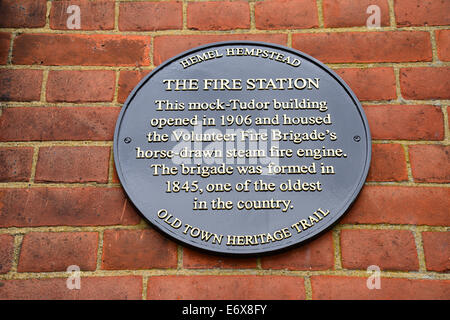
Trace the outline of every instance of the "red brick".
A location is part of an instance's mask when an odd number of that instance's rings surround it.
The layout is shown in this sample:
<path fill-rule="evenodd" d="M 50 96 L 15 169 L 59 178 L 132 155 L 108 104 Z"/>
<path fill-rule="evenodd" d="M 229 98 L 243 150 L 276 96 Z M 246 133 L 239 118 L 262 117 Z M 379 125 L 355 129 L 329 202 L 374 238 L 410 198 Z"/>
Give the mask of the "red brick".
<path fill-rule="evenodd" d="M 187 6 L 187 27 L 191 29 L 202 30 L 221 30 L 244 29 L 250 28 L 250 13 L 248 1 L 208 1 L 206 2 L 189 2 Z"/>
<path fill-rule="evenodd" d="M 154 64 L 158 65 L 170 58 L 186 50 L 202 45 L 214 42 L 236 40 L 234 41 L 243 40 L 247 40 L 269 42 L 286 45 L 287 39 L 287 35 L 277 34 L 228 34 L 224 35 L 197 35 L 181 36 L 177 35 L 169 36 L 158 36 L 154 38 Z"/>
<path fill-rule="evenodd" d="M 331 232 L 329 232 L 319 238 L 307 243 L 298 248 L 290 249 L 286 252 L 274 255 L 262 257 L 261 264 L 263 269 L 277 269 L 300 270 L 323 270 L 332 269 L 334 265 L 334 254 L 333 241 Z"/>
<path fill-rule="evenodd" d="M 115 225 L 134 225 L 139 223 L 140 218 L 133 207 L 129 202 L 120 188 L 104 188 L 96 187 L 74 188 L 48 188 L 41 187 L 28 189 L 10 188 L 0 189 L 0 227 L 61 226 L 92 226 Z"/>
<path fill-rule="evenodd" d="M 25 33 L 17 36 L 14 42 L 13 53 L 13 64 L 64 65 L 136 66 L 145 65 L 149 65 L 149 48 L 150 38 L 146 36 L 123 35 L 108 35 L 100 34 L 90 35 L 68 34 L 29 34 Z"/>
<path fill-rule="evenodd" d="M 40 97 L 43 71 L 39 70 L 8 69 L 0 69 L 0 86 L 2 89 L 0 96 L 0 101 L 33 101 L 40 100 Z"/>
<path fill-rule="evenodd" d="M 119 103 L 124 103 L 131 92 L 141 79 L 147 75 L 150 71 L 136 71 L 126 70 L 120 72 L 118 88 L 118 98 L 117 98 Z"/>
<path fill-rule="evenodd" d="M 2 0 L 0 3 L 0 27 L 13 28 L 28 28 L 45 27 L 46 13 L 47 8 L 45 0 L 23 0 L 19 1 L 15 0 Z"/>
<path fill-rule="evenodd" d="M 450 25 L 450 2 L 447 0 L 395 0 L 395 14 L 397 26 L 416 26 L 431 25 L 429 26 L 438 25 Z"/>
<path fill-rule="evenodd" d="M 441 61 L 450 61 L 450 30 L 437 30 L 436 33 L 436 37 L 438 56 Z"/>
<path fill-rule="evenodd" d="M 64 182 L 68 183 L 85 182 L 89 182 L 108 183 L 108 178 L 110 151 L 110 147 L 99 147 L 95 146 L 83 147 L 73 147 L 57 146 L 55 147 L 41 147 L 39 150 L 38 163 L 37 161 L 35 180 L 37 182 Z"/>
<path fill-rule="evenodd" d="M 149 277 L 148 282 L 147 299 L 170 300 L 178 299 L 183 300 L 187 299 L 192 300 L 290 300 L 305 299 L 304 279 L 300 277 L 290 276 L 203 276 L 159 276 Z"/>
<path fill-rule="evenodd" d="M 380 26 L 390 26 L 389 9 L 388 0 L 361 0 L 357 1 L 351 0 L 324 0 L 323 5 L 324 27 L 347 27 L 366 26 L 368 18 L 371 16 L 371 13 L 367 13 L 367 8 L 372 5 L 377 5 L 380 9 Z"/>
<path fill-rule="evenodd" d="M 404 140 L 435 140 L 439 141 L 444 139 L 444 123 L 442 111 L 440 107 L 428 105 L 375 105 L 371 106 L 364 106 L 364 110 L 369 122 L 371 133 L 373 139 Z"/>
<path fill-rule="evenodd" d="M 210 268 L 233 269 L 240 269 L 255 268 L 257 267 L 256 258 L 251 258 L 222 256 L 212 255 L 208 253 L 204 253 L 197 250 L 192 249 L 185 247 L 183 250 L 183 267 L 189 269 L 206 269 Z"/>
<path fill-rule="evenodd" d="M 27 141 L 36 140 L 40 141 L 59 140 L 112 140 L 116 121 L 120 111 L 119 108 L 103 107 L 66 107 L 62 108 L 54 107 L 16 107 L 4 109 L 0 121 L 0 141 Z"/>
<path fill-rule="evenodd" d="M 438 145 L 409 145 L 409 151 L 412 174 L 415 181 L 420 182 L 427 182 L 446 183 L 450 182 L 450 146 Z"/>
<path fill-rule="evenodd" d="M 427 280 L 409 279 L 387 278 L 381 278 L 381 289 L 375 289 L 369 290 L 367 286 L 367 281 L 368 277 L 321 276 L 311 276 L 312 294 L 314 300 L 390 300 L 447 300 L 450 295 L 450 280 Z"/>
<path fill-rule="evenodd" d="M 141 269 L 164 268 L 176 268 L 177 264 L 177 244 L 153 230 L 147 229 L 145 230 L 108 230 L 104 232 L 102 265 L 102 269 L 112 270 L 123 269 Z"/>
<path fill-rule="evenodd" d="M 115 71 L 111 70 L 86 70 L 82 71 L 76 70 L 58 70 L 58 71 L 49 71 L 47 86 L 47 101 L 52 102 L 109 102 L 113 100 L 115 87 Z"/>
<path fill-rule="evenodd" d="M 2 234 L 1 236 L 0 234 L 0 274 L 3 274 L 8 272 L 11 268 L 13 256 L 14 246 L 14 236 L 6 234 Z"/>
<path fill-rule="evenodd" d="M 0 182 L 28 181 L 30 179 L 33 154 L 34 150 L 32 147 L 7 147 L 3 148 L 0 148 Z"/>
<path fill-rule="evenodd" d="M 369 181 L 403 181 L 408 180 L 408 177 L 406 165 L 406 159 L 403 147 L 398 144 L 372 144 L 372 154 L 371 165 L 367 179 Z"/>
<path fill-rule="evenodd" d="M 321 61 L 327 63 L 347 63 L 386 62 L 402 62 L 425 61 L 431 61 L 432 57 L 430 33 L 422 31 L 390 31 L 386 32 L 348 32 L 293 34 L 292 47 L 308 54 Z"/>
<path fill-rule="evenodd" d="M 9 50 L 11 38 L 11 34 L 10 33 L 0 32 L 0 64 L 6 64 L 8 60 Z"/>
<path fill-rule="evenodd" d="M 115 6 L 114 1 L 108 0 L 102 0 L 93 2 L 86 0 L 72 0 L 68 1 L 53 1 L 50 13 L 50 29 L 70 30 L 67 26 L 68 17 L 72 17 L 73 13 L 67 13 L 68 6 L 77 5 L 80 9 L 80 30 L 109 30 L 114 29 Z"/>
<path fill-rule="evenodd" d="M 423 245 L 424 249 L 426 266 L 428 271 L 446 272 L 450 272 L 450 232 L 422 232 Z"/>
<path fill-rule="evenodd" d="M 20 280 L 0 280 L 0 299 L 11 300 L 90 300 L 109 299 L 113 300 L 124 299 L 142 299 L 142 276 L 113 276 L 111 277 L 81 277 L 80 290 L 74 289 L 71 290 L 67 288 L 67 278 L 34 279 Z"/>
<path fill-rule="evenodd" d="M 98 232 L 30 232 L 24 236 L 19 259 L 18 272 L 47 272 L 66 271 L 70 265 L 78 265 L 82 271 L 92 271 L 96 269 L 97 252 L 98 244 Z"/>
<path fill-rule="evenodd" d="M 347 269 L 361 269 L 365 270 L 371 265 L 378 265 L 382 271 L 391 270 L 418 270 L 419 266 L 414 237 L 411 231 L 405 230 L 341 230 L 341 244 L 342 266 Z"/>
<path fill-rule="evenodd" d="M 450 188 L 426 187 L 383 186 L 365 186 L 352 208 L 342 219 L 341 223 L 381 224 L 385 223 L 394 224 L 429 225 L 450 225 L 450 216 L 447 211 L 450 206 Z"/>
<path fill-rule="evenodd" d="M 450 67 L 419 67 L 415 68 L 404 68 L 400 69 L 400 83 L 402 96 L 407 99 L 450 99 Z"/>
<path fill-rule="evenodd" d="M 130 3 L 124 2 L 120 3 L 119 25 L 119 29 L 123 31 L 125 30 L 138 31 L 151 31 L 175 29 L 181 29 L 183 21 L 182 12 L 182 3 L 178 1 L 171 1 L 169 2 L 164 2 L 160 3 L 152 2 L 153 3 L 147 2 Z"/>
<path fill-rule="evenodd" d="M 389 100 L 397 98 L 396 91 L 396 85 L 395 76 L 393 68 L 386 68 L 382 67 L 380 68 L 371 68 L 367 69 L 355 68 L 344 68 L 335 70 L 337 74 L 343 78 L 344 80 L 351 88 L 357 96 L 359 100 Z"/>
<path fill-rule="evenodd" d="M 316 1 L 308 0 L 268 0 L 270 1 L 258 2 L 255 3 L 255 21 L 257 29 L 288 29 L 313 28 L 318 27 L 318 18 Z"/>
<path fill-rule="evenodd" d="M 114 183 L 120 183 L 119 177 L 118 176 L 117 171 L 115 167 L 115 163 L 113 162 L 114 163 L 113 166 L 113 170 L 111 182 Z"/>

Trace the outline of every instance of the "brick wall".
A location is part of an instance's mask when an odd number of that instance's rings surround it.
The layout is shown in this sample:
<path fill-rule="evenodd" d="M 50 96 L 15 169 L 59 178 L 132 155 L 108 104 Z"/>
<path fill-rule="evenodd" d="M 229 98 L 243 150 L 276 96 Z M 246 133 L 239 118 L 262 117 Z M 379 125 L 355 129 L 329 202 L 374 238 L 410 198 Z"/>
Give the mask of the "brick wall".
<path fill-rule="evenodd" d="M 0 298 L 115 299 L 204 298 L 245 299 L 450 299 L 450 165 L 449 103 L 450 99 L 450 2 L 446 0 L 360 0 L 189 1 L 89 1 L 1 0 L 0 8 Z M 238 39 L 273 42 L 303 51 L 328 64 L 349 84 L 364 105 L 373 137 L 372 165 L 366 185 L 354 206 L 334 228 L 316 240 L 282 254 L 256 258 L 227 258 L 204 254 L 174 243 L 153 230 L 134 210 L 126 199 L 114 170 L 112 151 L 113 130 L 122 103 L 140 79 L 163 61 L 187 49 L 210 42 Z M 81 267 L 81 290 L 67 290 L 65 270 L 70 264 Z M 381 269 L 381 290 L 367 290 L 368 265 L 378 265 Z M 381 8 L 380 29 L 366 28 L 367 8 L 372 3 Z M 78 5 L 81 10 L 81 30 L 68 30 L 68 5 Z"/>

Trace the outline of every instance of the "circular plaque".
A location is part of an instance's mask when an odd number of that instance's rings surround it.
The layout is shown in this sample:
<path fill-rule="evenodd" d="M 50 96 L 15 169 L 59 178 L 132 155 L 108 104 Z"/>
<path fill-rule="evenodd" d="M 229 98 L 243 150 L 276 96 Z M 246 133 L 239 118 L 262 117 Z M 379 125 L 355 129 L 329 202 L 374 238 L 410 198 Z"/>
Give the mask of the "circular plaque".
<path fill-rule="evenodd" d="M 187 51 L 163 63 L 141 81 L 132 92 L 121 110 L 114 136 L 114 159 L 119 178 L 130 200 L 149 222 L 164 233 L 188 245 L 218 253 L 251 254 L 275 251 L 303 242 L 326 230 L 344 214 L 360 192 L 369 170 L 371 151 L 371 139 L 368 124 L 361 106 L 353 92 L 333 71 L 312 57 L 287 47 L 259 42 L 237 41 L 210 44 Z"/>

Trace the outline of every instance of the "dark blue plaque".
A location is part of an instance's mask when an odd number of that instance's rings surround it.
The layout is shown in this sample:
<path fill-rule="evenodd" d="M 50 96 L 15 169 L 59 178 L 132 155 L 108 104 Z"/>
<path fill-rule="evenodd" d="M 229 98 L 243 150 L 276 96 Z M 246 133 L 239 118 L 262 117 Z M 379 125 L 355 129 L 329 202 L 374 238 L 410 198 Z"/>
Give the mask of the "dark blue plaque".
<path fill-rule="evenodd" d="M 371 154 L 371 139 L 368 124 L 361 106 L 353 92 L 333 71 L 312 57 L 290 48 L 266 43 L 239 41 L 215 43 L 189 50 L 163 63 L 140 82 L 129 96 L 121 111 L 116 127 L 114 139 L 114 158 L 119 178 L 130 200 L 149 222 L 164 233 L 188 245 L 218 253 L 241 254 L 253 254 L 280 250 L 303 242 L 326 230 L 343 215 L 358 195 L 365 181 L 369 169 Z"/>

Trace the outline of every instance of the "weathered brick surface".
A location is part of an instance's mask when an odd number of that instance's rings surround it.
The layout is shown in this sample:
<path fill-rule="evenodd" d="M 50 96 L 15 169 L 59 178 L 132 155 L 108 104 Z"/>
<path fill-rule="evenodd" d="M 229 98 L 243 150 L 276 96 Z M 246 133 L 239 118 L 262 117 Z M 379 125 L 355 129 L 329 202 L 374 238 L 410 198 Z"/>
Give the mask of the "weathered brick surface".
<path fill-rule="evenodd" d="M 67 107 L 63 108 L 51 107 L 39 107 L 33 108 L 21 107 L 4 109 L 0 121 L 0 141 L 27 141 L 40 140 L 44 141 L 59 140 L 112 140 L 115 124 L 120 110 L 118 108 L 102 107 Z"/>
<path fill-rule="evenodd" d="M 444 140 L 444 124 L 442 111 L 440 107 L 428 105 L 373 105 L 371 106 L 364 106 L 364 110 L 368 120 L 371 132 L 372 139 L 403 140 Z"/>
<path fill-rule="evenodd" d="M 396 0 L 394 3 L 396 21 L 398 26 L 422 26 L 427 25 L 431 26 L 436 25 L 449 25 L 450 23 L 450 3 L 446 0 Z"/>
<path fill-rule="evenodd" d="M 416 68 L 402 68 L 400 71 L 400 83 L 402 96 L 407 99 L 414 99 L 418 100 L 425 99 L 450 99 L 450 67 L 418 67 Z"/>
<path fill-rule="evenodd" d="M 365 32 L 313 33 L 305 33 L 293 34 L 292 43 L 293 48 L 300 50 L 326 63 L 344 63 L 392 62 L 432 61 L 432 55 L 430 37 L 430 33 L 421 31 L 392 31 L 388 32 Z"/>
<path fill-rule="evenodd" d="M 181 29 L 183 20 L 182 15 L 182 3 L 179 1 L 170 1 L 166 2 L 137 2 L 133 3 L 129 2 L 120 2 L 119 25 L 119 30 L 144 31 L 151 31 L 175 29 Z"/>
<path fill-rule="evenodd" d="M 1 90 L 0 97 L 0 101 L 35 101 L 40 99 L 42 79 L 43 72 L 40 70 L 5 69 L 0 69 L 0 84 Z"/>
<path fill-rule="evenodd" d="M 139 223 L 140 219 L 120 188 L 99 188 L 95 187 L 73 188 L 50 188 L 41 187 L 28 189 L 12 188 L 0 189 L 0 227 L 62 226 L 81 226 L 114 225 L 122 224 L 130 225 Z"/>
<path fill-rule="evenodd" d="M 370 181 L 404 181 L 408 180 L 408 175 L 406 165 L 406 157 L 402 146 L 398 144 L 372 144 L 372 153 L 371 164 L 367 180 Z"/>
<path fill-rule="evenodd" d="M 0 299 L 5 300 L 96 300 L 109 299 L 113 300 L 124 299 L 142 299 L 142 276 L 111 276 L 109 277 L 81 277 L 81 283 L 80 290 L 73 289 L 73 290 L 68 289 L 66 284 L 67 278 L 28 279 L 24 280 L 0 280 Z"/>
<path fill-rule="evenodd" d="M 414 180 L 420 182 L 429 182 L 446 183 L 450 182 L 450 159 L 450 146 L 438 145 L 410 145 L 409 150 L 412 173 Z"/>
<path fill-rule="evenodd" d="M 312 0 L 271 0 L 269 1 L 255 2 L 255 24 L 258 29 L 282 29 L 286 28 L 291 29 L 314 28 L 319 26 L 316 1 Z"/>
<path fill-rule="evenodd" d="M 150 38 L 146 36 L 140 36 L 126 35 L 128 36 L 98 34 L 94 35 L 50 34 L 29 34 L 25 33 L 17 36 L 14 42 L 13 53 L 13 64 L 46 65 L 71 65 L 114 66 L 118 65 L 123 66 L 132 66 L 149 65 L 149 48 Z"/>
<path fill-rule="evenodd" d="M 161 300 L 171 299 L 212 300 L 246 300 L 250 299 L 259 300 L 290 300 L 305 299 L 305 291 L 303 278 L 290 276 L 256 276 L 251 275 L 247 276 L 156 276 L 148 278 L 147 298 Z"/>
<path fill-rule="evenodd" d="M 32 161 L 34 150 L 32 147 L 0 147 L 0 182 L 28 181 L 31 176 L 31 171 Z"/>
<path fill-rule="evenodd" d="M 367 25 L 367 21 L 372 14 L 367 12 L 368 6 L 375 5 L 380 8 L 380 26 L 389 26 L 390 23 L 389 18 L 389 6 L 387 0 L 361 0 L 357 1 L 347 0 L 323 0 L 323 5 L 324 27 L 344 27 L 365 26 Z"/>
<path fill-rule="evenodd" d="M 437 30 L 436 33 L 436 37 L 438 56 L 441 61 L 450 61 L 450 30 Z"/>
<path fill-rule="evenodd" d="M 110 30 L 114 28 L 114 1 L 110 0 L 91 1 L 87 0 L 72 0 L 68 1 L 53 1 L 50 13 L 50 28 L 61 30 L 70 30 L 67 25 L 68 19 L 74 14 L 72 10 L 67 12 L 69 7 L 75 5 L 80 8 L 80 30 Z"/>
<path fill-rule="evenodd" d="M 104 232 L 102 265 L 102 269 L 114 270 L 117 269 L 131 269 L 174 268 L 177 264 L 177 246 L 174 242 L 163 236 L 154 230 L 148 229 L 144 230 L 108 230 Z"/>
<path fill-rule="evenodd" d="M 24 237 L 20 253 L 18 268 L 18 272 L 41 272 L 66 271 L 69 266 L 76 265 L 83 271 L 91 271 L 96 269 L 96 265 L 98 241 L 98 232 L 29 232 Z"/>
<path fill-rule="evenodd" d="M 33 28 L 42 27 L 45 25 L 46 15 L 46 10 L 47 8 L 45 0 L 23 0 L 19 1 L 13 0 L 2 0 L 0 3 L 0 27 L 13 28 Z"/>
<path fill-rule="evenodd" d="M 197 250 L 188 248 L 183 248 L 183 267 L 189 269 L 205 269 L 209 268 L 232 269 L 245 269 L 256 268 L 257 264 L 256 258 L 235 257 L 212 255 L 209 253 L 201 252 Z"/>
<path fill-rule="evenodd" d="M 227 1 L 189 2 L 187 8 L 187 25 L 189 29 L 204 30 L 220 30 L 243 29 L 248 29 L 250 26 L 250 18 L 249 3 L 246 1 Z"/>
<path fill-rule="evenodd" d="M 367 277 L 324 276 L 311 276 L 312 296 L 313 300 L 343 300 L 347 299 L 356 300 L 446 300 L 450 295 L 450 280 L 427 280 L 409 279 L 381 278 L 381 289 L 375 289 L 369 290 L 367 287 Z"/>
<path fill-rule="evenodd" d="M 3 65 L 7 63 L 8 59 L 9 50 L 11 38 L 11 34 L 9 33 L 4 32 L 0 32 L 0 64 L 4 64 Z"/>
<path fill-rule="evenodd" d="M 39 151 L 38 160 L 36 167 L 35 181 L 42 182 L 63 182 L 67 183 L 90 182 L 107 183 L 108 179 L 110 151 L 110 147 L 98 147 L 94 146 L 86 147 L 41 147 Z"/>
<path fill-rule="evenodd" d="M 115 165 L 115 164 L 114 162 L 112 177 L 111 182 L 114 183 L 120 183 L 120 182 L 117 171 Z"/>
<path fill-rule="evenodd" d="M 61 70 L 56 71 L 50 71 L 48 77 L 46 99 L 50 102 L 109 102 L 113 100 L 115 88 L 115 72 L 111 70 L 87 70 L 83 71 Z"/>
<path fill-rule="evenodd" d="M 118 96 L 117 98 L 119 103 L 124 103 L 131 92 L 141 79 L 145 77 L 150 71 L 130 71 L 126 70 L 120 72 L 118 87 Z"/>
<path fill-rule="evenodd" d="M 418 270 L 419 266 L 414 237 L 411 231 L 407 230 L 363 230 L 358 229 L 354 230 L 341 230 L 341 244 L 342 264 L 343 268 L 352 269 L 359 269 L 366 270 L 368 266 L 375 265 L 379 266 L 381 270 Z"/>
<path fill-rule="evenodd" d="M 286 45 L 287 37 L 285 34 L 243 34 L 241 35 L 226 34 L 222 35 L 197 35 L 181 36 L 177 35 L 171 36 L 157 36 L 154 40 L 154 64 L 158 65 L 170 58 L 184 51 L 198 46 L 220 41 L 243 40 L 262 41 Z"/>
<path fill-rule="evenodd" d="M 6 234 L 2 234 L 1 236 L 0 234 L 0 274 L 3 274 L 8 272 L 11 268 L 13 256 L 14 246 L 14 236 Z"/>
<path fill-rule="evenodd" d="M 396 99 L 397 96 L 396 91 L 396 87 L 394 71 L 392 68 L 371 68 L 367 69 L 355 68 L 344 68 L 335 70 L 338 75 L 341 76 L 354 92 L 359 100 L 385 100 Z"/>
<path fill-rule="evenodd" d="M 422 237 L 424 249 L 426 265 L 427 270 L 439 272 L 450 272 L 450 232 L 429 232 L 425 231 L 427 232 L 422 232 Z"/>
<path fill-rule="evenodd" d="M 299 270 L 323 270 L 332 269 L 334 265 L 334 252 L 332 236 L 331 232 L 327 232 L 327 233 L 312 241 L 297 248 L 294 248 L 284 253 L 263 257 L 261 261 L 261 265 L 263 269 L 276 269 Z"/>
<path fill-rule="evenodd" d="M 450 205 L 450 192 L 449 188 L 441 187 L 415 187 L 393 186 L 365 186 L 354 205 L 341 221 L 342 223 L 373 224 L 400 224 L 423 225 L 449 225 L 450 221 L 450 216 L 447 211 Z"/>

